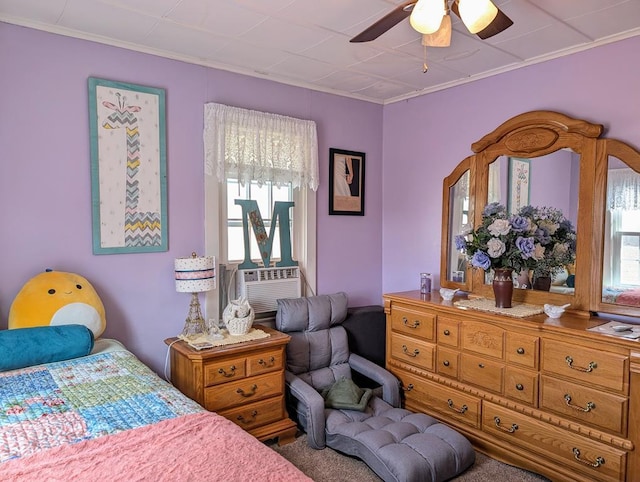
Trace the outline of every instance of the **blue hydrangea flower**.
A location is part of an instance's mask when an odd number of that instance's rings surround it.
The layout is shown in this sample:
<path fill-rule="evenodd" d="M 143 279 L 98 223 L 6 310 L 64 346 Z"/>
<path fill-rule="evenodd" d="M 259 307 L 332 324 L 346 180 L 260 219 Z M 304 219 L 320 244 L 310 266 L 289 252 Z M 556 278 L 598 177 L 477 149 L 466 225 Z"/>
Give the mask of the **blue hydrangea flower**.
<path fill-rule="evenodd" d="M 466 243 L 465 239 L 463 235 L 456 235 L 455 238 L 455 245 L 457 250 L 460 251 L 466 249 Z"/>

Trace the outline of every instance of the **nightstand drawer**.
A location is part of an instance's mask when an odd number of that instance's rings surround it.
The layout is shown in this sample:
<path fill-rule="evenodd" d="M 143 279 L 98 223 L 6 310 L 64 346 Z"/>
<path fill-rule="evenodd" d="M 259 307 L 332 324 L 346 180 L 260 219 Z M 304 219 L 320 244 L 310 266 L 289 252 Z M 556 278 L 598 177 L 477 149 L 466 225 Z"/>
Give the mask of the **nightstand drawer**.
<path fill-rule="evenodd" d="M 400 306 L 394 305 L 391 315 L 391 326 L 392 330 L 412 336 L 419 337 L 432 341 L 434 340 L 434 333 L 436 321 L 436 316 L 432 313 L 404 307 Z"/>
<path fill-rule="evenodd" d="M 258 354 L 250 355 L 247 359 L 247 376 L 252 376 L 260 374 L 283 369 L 284 365 L 283 355 L 281 350 L 273 350 Z"/>
<path fill-rule="evenodd" d="M 283 409 L 283 402 L 282 397 L 278 397 L 267 400 L 244 405 L 238 408 L 217 412 L 221 415 L 235 423 L 244 429 L 249 430 L 273 422 L 280 420 L 285 416 Z"/>
<path fill-rule="evenodd" d="M 246 376 L 245 363 L 246 358 L 242 357 L 240 358 L 230 359 L 222 361 L 207 362 L 204 367 L 204 382 L 206 387 L 228 382 L 234 380 L 242 379 Z"/>
<path fill-rule="evenodd" d="M 282 394 L 282 374 L 279 372 L 274 372 L 269 374 L 248 378 L 234 382 L 230 382 L 222 386 L 216 386 L 205 389 L 205 409 L 212 411 L 218 411 L 226 408 L 248 403 L 273 396 Z"/>

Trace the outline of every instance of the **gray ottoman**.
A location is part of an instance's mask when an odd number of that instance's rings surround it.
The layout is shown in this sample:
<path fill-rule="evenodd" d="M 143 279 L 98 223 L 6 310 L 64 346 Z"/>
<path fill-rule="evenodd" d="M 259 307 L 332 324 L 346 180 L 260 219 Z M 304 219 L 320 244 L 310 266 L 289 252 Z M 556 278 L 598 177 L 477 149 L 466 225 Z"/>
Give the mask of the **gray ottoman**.
<path fill-rule="evenodd" d="M 453 478 L 472 465 L 475 460 L 475 453 L 469 441 L 462 435 L 428 415 L 415 413 L 399 408 L 392 408 L 382 400 L 374 397 L 365 412 L 349 410 L 328 410 L 325 429 L 327 445 L 343 453 L 360 458 L 380 477 L 387 482 L 414 482 L 443 481 Z"/>

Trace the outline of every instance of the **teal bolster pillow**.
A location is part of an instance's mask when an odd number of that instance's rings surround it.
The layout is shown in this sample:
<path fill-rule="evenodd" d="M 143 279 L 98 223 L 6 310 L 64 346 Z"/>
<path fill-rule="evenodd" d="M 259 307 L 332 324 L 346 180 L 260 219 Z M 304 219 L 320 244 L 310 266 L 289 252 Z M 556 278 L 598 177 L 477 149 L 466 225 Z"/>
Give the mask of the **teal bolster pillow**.
<path fill-rule="evenodd" d="M 6 371 L 36 365 L 75 358 L 88 355 L 92 350 L 94 343 L 93 333 L 87 326 L 72 324 L 70 325 L 48 326 L 7 330 L 0 331 L 0 371 Z"/>

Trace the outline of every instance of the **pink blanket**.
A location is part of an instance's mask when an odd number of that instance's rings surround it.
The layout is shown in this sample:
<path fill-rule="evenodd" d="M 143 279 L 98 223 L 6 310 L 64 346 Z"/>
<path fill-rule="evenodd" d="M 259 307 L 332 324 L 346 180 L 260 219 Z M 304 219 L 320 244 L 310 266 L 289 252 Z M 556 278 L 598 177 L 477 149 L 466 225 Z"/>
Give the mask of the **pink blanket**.
<path fill-rule="evenodd" d="M 0 481 L 93 481 L 99 480 L 122 481 L 233 481 L 272 482 L 291 481 L 312 481 L 287 460 L 228 420 L 216 414 L 207 412 L 178 417 L 147 426 L 70 445 L 64 445 L 0 464 Z"/>

